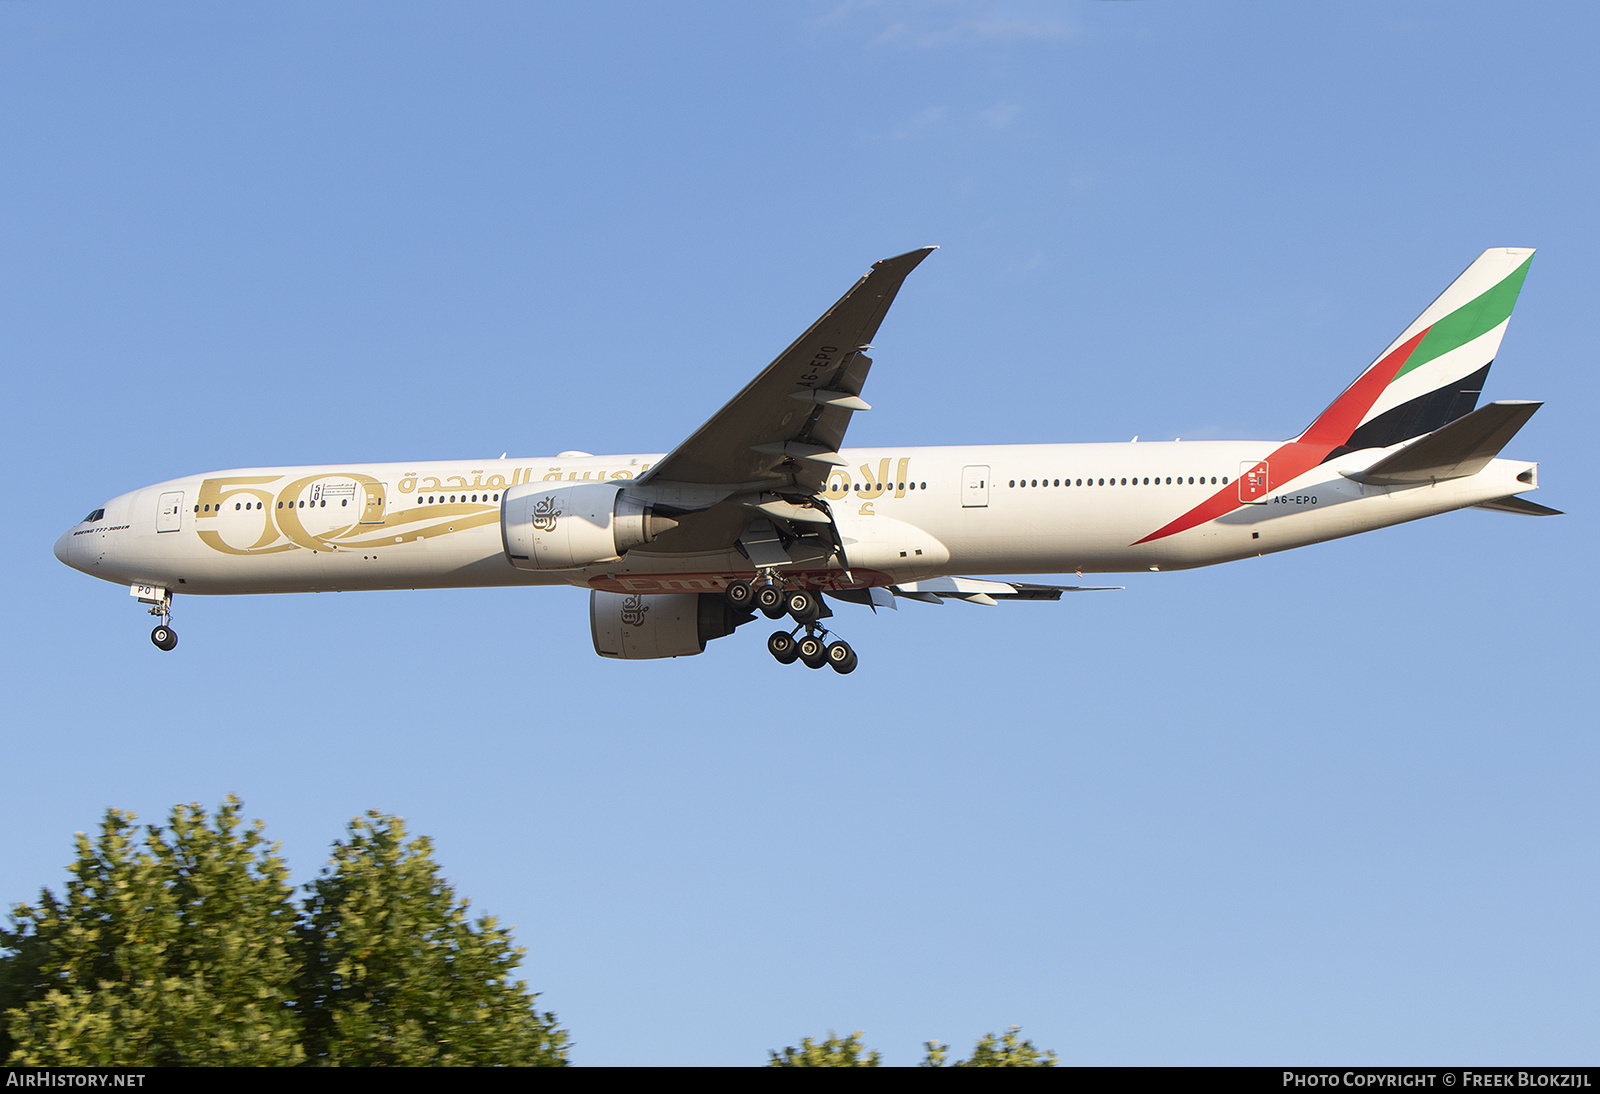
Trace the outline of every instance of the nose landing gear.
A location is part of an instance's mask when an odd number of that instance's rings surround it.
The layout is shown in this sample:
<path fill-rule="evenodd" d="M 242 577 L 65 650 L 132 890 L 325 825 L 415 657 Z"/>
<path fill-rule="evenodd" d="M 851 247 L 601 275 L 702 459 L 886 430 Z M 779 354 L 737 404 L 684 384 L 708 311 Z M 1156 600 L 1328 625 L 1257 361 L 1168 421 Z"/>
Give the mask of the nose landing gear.
<path fill-rule="evenodd" d="M 141 602 L 151 604 L 148 614 L 160 617 L 161 623 L 151 631 L 151 641 L 156 647 L 164 652 L 169 652 L 177 646 L 178 636 L 170 626 L 172 595 L 167 589 L 153 589 L 147 586 L 134 586 L 135 593 L 148 592 L 154 595 L 140 596 Z"/>

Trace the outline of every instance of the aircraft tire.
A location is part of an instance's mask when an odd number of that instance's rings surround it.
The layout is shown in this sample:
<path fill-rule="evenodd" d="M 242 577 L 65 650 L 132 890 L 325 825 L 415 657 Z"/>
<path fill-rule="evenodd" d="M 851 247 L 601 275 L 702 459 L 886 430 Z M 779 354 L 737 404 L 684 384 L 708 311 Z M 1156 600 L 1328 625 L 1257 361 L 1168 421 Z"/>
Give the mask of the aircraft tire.
<path fill-rule="evenodd" d="M 746 611 L 751 607 L 754 599 L 754 592 L 746 582 L 733 582 L 726 587 L 724 596 L 729 605 L 737 610 Z"/>
<path fill-rule="evenodd" d="M 163 651 L 171 651 L 177 645 L 177 634 L 171 628 L 164 626 L 158 626 L 151 631 L 151 639 L 154 645 Z"/>
<path fill-rule="evenodd" d="M 809 635 L 800 640 L 798 644 L 798 652 L 799 660 L 809 668 L 819 669 L 827 663 L 827 653 L 825 645 L 820 637 Z"/>
<path fill-rule="evenodd" d="M 777 631 L 770 636 L 767 642 L 768 652 L 781 664 L 791 664 L 798 658 L 798 647 L 792 635 L 783 631 Z"/>
<path fill-rule="evenodd" d="M 772 610 L 776 609 L 780 617 L 784 612 L 784 597 L 781 589 L 773 585 L 763 585 L 755 591 L 755 602 L 758 607 L 771 618 L 779 617 L 771 614 Z"/>
<path fill-rule="evenodd" d="M 785 599 L 785 608 L 797 623 L 805 624 L 813 622 L 820 616 L 820 601 L 816 594 L 801 590 L 789 593 Z"/>
<path fill-rule="evenodd" d="M 826 650 L 827 663 L 837 672 L 842 675 L 851 673 L 857 666 L 858 662 L 857 655 L 847 643 L 841 641 L 829 645 Z"/>

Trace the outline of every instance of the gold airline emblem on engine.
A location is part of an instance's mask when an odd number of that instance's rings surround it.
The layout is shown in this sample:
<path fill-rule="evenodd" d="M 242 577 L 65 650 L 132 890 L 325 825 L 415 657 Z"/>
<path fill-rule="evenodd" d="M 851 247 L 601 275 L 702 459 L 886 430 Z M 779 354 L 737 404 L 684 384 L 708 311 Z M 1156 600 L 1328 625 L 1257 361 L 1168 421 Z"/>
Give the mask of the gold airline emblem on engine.
<path fill-rule="evenodd" d="M 643 597 L 639 595 L 635 595 L 625 598 L 620 613 L 620 618 L 622 623 L 635 627 L 642 627 L 645 620 L 645 614 L 651 609 L 643 601 Z"/>
<path fill-rule="evenodd" d="M 557 497 L 553 495 L 548 495 L 535 503 L 531 523 L 535 529 L 546 532 L 551 532 L 555 530 L 558 519 L 562 514 Z"/>

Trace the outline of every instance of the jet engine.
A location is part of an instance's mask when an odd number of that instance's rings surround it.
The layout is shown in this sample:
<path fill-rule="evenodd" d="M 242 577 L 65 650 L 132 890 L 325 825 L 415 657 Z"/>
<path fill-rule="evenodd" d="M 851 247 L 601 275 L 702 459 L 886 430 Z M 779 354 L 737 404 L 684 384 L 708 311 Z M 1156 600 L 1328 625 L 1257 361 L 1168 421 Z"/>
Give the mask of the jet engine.
<path fill-rule="evenodd" d="M 732 633 L 737 626 L 754 619 L 753 614 L 734 610 L 721 593 L 655 594 L 648 595 L 591 591 L 590 617 L 594 648 L 601 656 L 620 659 L 649 659 L 695 655 L 704 651 L 706 642 Z"/>
<path fill-rule="evenodd" d="M 677 524 L 669 517 L 657 515 L 649 504 L 624 492 L 623 484 L 610 482 L 587 482 L 564 484 L 527 483 L 510 488 L 503 496 L 501 520 L 504 551 L 513 566 L 523 569 L 550 570 L 581 568 L 616 558 L 633 548 L 649 542 Z"/>

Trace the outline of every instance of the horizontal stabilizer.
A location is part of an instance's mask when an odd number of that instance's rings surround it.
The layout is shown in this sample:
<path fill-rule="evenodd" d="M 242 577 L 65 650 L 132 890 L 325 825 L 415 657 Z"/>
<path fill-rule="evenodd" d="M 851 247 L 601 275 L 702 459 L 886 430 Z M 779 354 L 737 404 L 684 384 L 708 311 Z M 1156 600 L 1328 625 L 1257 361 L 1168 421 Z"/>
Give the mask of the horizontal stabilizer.
<path fill-rule="evenodd" d="M 1468 476 L 1478 473 L 1490 462 L 1543 404 L 1536 401 L 1498 401 L 1482 407 L 1438 429 L 1361 471 L 1344 473 L 1346 477 L 1366 485 L 1383 486 L 1416 485 Z"/>
<path fill-rule="evenodd" d="M 1562 511 L 1545 506 L 1517 496 L 1511 496 L 1481 503 L 1471 507 L 1485 510 L 1533 516 L 1564 515 Z"/>
<path fill-rule="evenodd" d="M 1084 591 L 1107 591 L 1123 587 L 1055 586 L 1012 582 L 1006 582 L 960 577 L 940 577 L 888 587 L 895 596 L 938 604 L 943 598 L 960 599 L 970 603 L 992 606 L 1000 600 L 1059 600 L 1062 593 Z"/>

